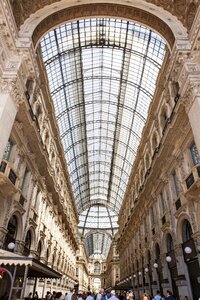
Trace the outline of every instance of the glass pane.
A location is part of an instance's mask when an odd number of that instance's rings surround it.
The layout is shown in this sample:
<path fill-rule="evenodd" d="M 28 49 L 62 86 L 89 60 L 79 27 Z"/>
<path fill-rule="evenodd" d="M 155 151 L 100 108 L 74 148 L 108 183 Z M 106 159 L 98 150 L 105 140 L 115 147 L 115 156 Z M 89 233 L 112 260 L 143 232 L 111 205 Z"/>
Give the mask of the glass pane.
<path fill-rule="evenodd" d="M 117 218 L 140 141 L 143 129 L 147 118 L 149 106 L 152 100 L 158 75 L 165 55 L 165 44 L 161 37 L 144 26 L 123 20 L 104 18 L 89 19 L 74 21 L 70 23 L 61 25 L 44 36 L 40 43 L 43 61 L 45 66 L 49 82 L 49 87 L 55 110 L 55 114 L 58 124 L 62 141 L 71 182 L 80 218 L 79 227 L 110 229 L 112 234 L 117 226 Z M 116 213 L 111 217 L 112 210 Z M 88 238 L 88 244 L 92 243 Z M 88 215 L 84 214 L 87 209 Z M 94 209 L 90 208 L 94 204 Z"/>

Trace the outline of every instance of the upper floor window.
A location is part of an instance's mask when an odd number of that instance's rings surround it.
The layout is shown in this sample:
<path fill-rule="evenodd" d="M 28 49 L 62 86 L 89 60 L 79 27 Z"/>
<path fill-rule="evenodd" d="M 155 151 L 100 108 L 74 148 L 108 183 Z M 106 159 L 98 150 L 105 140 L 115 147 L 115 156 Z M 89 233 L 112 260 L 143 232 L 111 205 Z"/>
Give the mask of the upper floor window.
<path fill-rule="evenodd" d="M 169 252 L 173 250 L 173 240 L 171 235 L 169 233 L 167 236 L 167 242 L 166 240 L 167 244 L 167 252 Z"/>
<path fill-rule="evenodd" d="M 193 143 L 190 148 L 190 151 L 192 159 L 193 165 L 195 165 L 200 164 L 200 157 L 196 146 L 195 143 Z"/>
<path fill-rule="evenodd" d="M 99 274 L 100 274 L 100 263 L 99 262 L 95 262 L 94 265 L 94 273 Z"/>
<path fill-rule="evenodd" d="M 172 175 L 174 187 L 175 193 L 177 197 L 179 196 L 179 192 L 178 179 L 175 171 L 173 171 Z"/>
<path fill-rule="evenodd" d="M 151 220 L 152 226 L 154 225 L 155 221 L 154 211 L 153 207 L 151 207 L 150 212 L 151 216 Z"/>
<path fill-rule="evenodd" d="M 165 204 L 163 194 L 161 191 L 160 196 L 160 209 L 161 215 L 164 215 L 165 213 Z"/>
<path fill-rule="evenodd" d="M 29 170 L 26 168 L 24 175 L 21 189 L 22 193 L 25 193 L 28 181 L 28 178 Z"/>
<path fill-rule="evenodd" d="M 191 239 L 192 238 L 192 234 L 193 234 L 191 225 L 188 220 L 184 220 L 182 230 L 182 234 L 183 242 L 185 242 Z"/>
<path fill-rule="evenodd" d="M 10 140 L 9 139 L 5 149 L 3 156 L 3 159 L 8 160 L 9 160 L 11 154 L 11 150 L 12 150 L 14 144 L 12 144 L 14 143 Z"/>

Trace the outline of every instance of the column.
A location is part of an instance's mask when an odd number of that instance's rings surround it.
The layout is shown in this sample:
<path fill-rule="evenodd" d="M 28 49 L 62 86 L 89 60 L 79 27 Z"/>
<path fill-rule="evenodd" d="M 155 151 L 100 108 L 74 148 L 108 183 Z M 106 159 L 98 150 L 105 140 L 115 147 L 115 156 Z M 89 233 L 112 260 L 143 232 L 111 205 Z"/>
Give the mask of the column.
<path fill-rule="evenodd" d="M 193 132 L 195 144 L 196 144 L 199 153 L 200 155 L 200 135 L 199 131 L 200 125 L 200 78 L 198 82 L 191 83 L 190 87 L 188 90 L 188 98 L 186 94 L 185 102 L 188 101 L 188 102 L 193 101 L 192 105 L 188 108 L 188 115 L 191 127 Z"/>
<path fill-rule="evenodd" d="M 12 127 L 14 123 L 17 111 L 17 107 L 16 103 L 13 99 L 9 93 L 3 92 L 2 91 L 2 86 L 0 86 L 0 100 L 1 98 L 0 105 L 0 130 L 1 134 L 0 141 L 0 161 L 2 160 L 4 152 L 6 146 L 11 133 Z"/>

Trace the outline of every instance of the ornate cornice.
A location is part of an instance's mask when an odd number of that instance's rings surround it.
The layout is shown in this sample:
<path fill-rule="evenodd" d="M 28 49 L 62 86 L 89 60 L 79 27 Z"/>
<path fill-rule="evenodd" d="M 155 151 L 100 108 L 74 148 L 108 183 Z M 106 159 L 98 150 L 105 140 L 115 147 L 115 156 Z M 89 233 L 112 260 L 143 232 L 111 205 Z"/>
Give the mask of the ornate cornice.
<path fill-rule="evenodd" d="M 172 49 L 175 39 L 171 30 L 166 23 L 154 15 L 141 9 L 129 6 L 112 4 L 98 4 L 90 4 L 77 6 L 64 9 L 54 13 L 50 15 L 41 22 L 36 28 L 33 34 L 33 42 L 35 46 L 39 40 L 47 31 L 56 26 L 62 23 L 75 19 L 90 17 L 102 16 L 124 18 L 138 22 L 140 22 L 154 29 L 162 35 L 168 42 Z"/>
<path fill-rule="evenodd" d="M 198 0 L 194 1 L 180 0 L 145 0 L 147 1 L 142 1 L 144 6 L 148 3 L 153 4 L 161 8 L 176 17 L 187 29 L 191 28 L 198 6 L 199 5 Z M 15 17 L 16 23 L 18 28 L 33 14 L 42 9 L 51 5 L 55 4 L 56 10 L 64 2 L 61 0 L 34 0 L 30 1 L 24 0 L 15 0 L 12 4 L 13 12 Z M 132 5 L 132 1 L 126 1 L 131 5 Z M 99 3 L 94 3 L 95 7 Z M 79 2 L 81 1 L 76 1 Z"/>
<path fill-rule="evenodd" d="M 200 80 L 198 81 L 191 81 L 188 85 L 186 91 L 182 97 L 181 96 L 181 101 L 184 106 L 187 112 L 190 108 L 191 107 L 195 97 L 198 95 L 200 96 Z"/>

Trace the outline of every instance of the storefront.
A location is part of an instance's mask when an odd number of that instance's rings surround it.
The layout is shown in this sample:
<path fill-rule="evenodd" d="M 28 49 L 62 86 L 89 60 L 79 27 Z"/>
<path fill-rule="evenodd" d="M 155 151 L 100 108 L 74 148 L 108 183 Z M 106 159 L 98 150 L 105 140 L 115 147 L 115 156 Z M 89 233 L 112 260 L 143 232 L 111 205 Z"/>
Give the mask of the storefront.
<path fill-rule="evenodd" d="M 32 257 L 21 256 L 11 252 L 3 250 L 0 250 L 0 297 L 3 297 L 8 300 L 13 299 L 24 298 L 25 294 L 26 283 L 28 278 L 35 278 L 35 280 L 38 278 L 56 278 L 59 279 L 63 275 L 55 271 L 39 261 Z M 33 292 L 34 294 L 34 287 Z"/>

